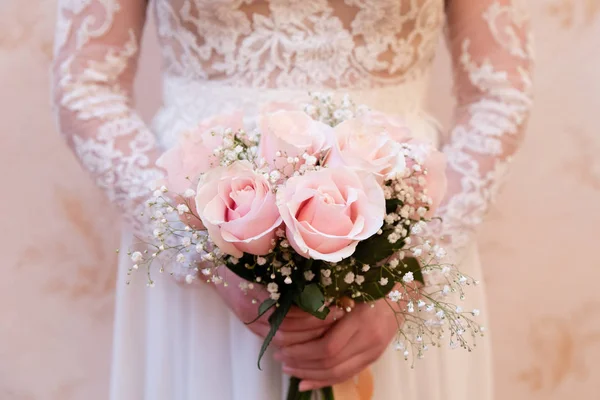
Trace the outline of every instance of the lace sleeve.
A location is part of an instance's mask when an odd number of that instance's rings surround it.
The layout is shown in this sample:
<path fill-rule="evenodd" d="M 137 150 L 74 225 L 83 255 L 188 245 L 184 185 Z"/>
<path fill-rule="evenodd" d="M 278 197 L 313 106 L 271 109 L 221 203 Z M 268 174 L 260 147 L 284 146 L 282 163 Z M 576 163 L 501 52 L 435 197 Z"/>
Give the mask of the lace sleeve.
<path fill-rule="evenodd" d="M 522 139 L 531 104 L 531 73 L 532 61 L 531 40 L 526 14 L 510 0 L 450 0 L 448 4 L 448 41 L 453 58 L 457 104 L 454 124 L 444 143 L 443 149 L 447 156 L 449 184 L 448 193 L 439 213 L 444 222 L 438 225 L 436 234 L 443 238 L 449 248 L 458 250 L 468 243 L 477 227 L 482 221 L 499 188 L 508 166 Z"/>
<path fill-rule="evenodd" d="M 59 0 L 53 69 L 54 103 L 59 124 L 59 128 L 83 166 L 90 172 L 96 182 L 121 209 L 125 217 L 137 232 L 145 225 L 140 213 L 144 201 L 149 195 L 149 184 L 163 175 L 155 166 L 157 151 L 155 138 L 132 108 L 132 89 L 138 55 L 140 37 L 145 20 L 146 0 Z"/>

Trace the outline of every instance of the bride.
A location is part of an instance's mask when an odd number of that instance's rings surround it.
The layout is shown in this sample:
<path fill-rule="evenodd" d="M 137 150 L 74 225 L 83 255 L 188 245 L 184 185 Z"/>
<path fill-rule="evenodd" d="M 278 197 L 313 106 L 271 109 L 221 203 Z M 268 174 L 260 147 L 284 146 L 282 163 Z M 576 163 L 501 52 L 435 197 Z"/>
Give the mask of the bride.
<path fill-rule="evenodd" d="M 461 270 L 475 277 L 483 275 L 473 234 L 482 219 L 519 144 L 531 104 L 530 89 L 531 50 L 527 19 L 510 0 L 153 0 L 60 0 L 54 63 L 55 105 L 61 130 L 81 162 L 108 196 L 121 208 L 126 221 L 122 248 L 129 248 L 134 233 L 145 228 L 140 209 L 149 194 L 148 183 L 163 175 L 154 163 L 164 149 L 174 144 L 178 134 L 206 117 L 239 107 L 254 115 L 260 104 L 271 100 L 305 102 L 309 90 L 327 90 L 348 94 L 357 102 L 385 112 L 402 115 L 416 134 L 439 145 L 448 157 L 449 192 L 439 215 L 444 219 L 436 234 L 452 249 Z M 277 352 L 264 359 L 262 372 L 255 365 L 264 325 L 244 325 L 256 312 L 255 306 L 235 288 L 183 285 L 166 274 L 153 289 L 146 288 L 143 273 L 132 277 L 130 286 L 125 284 L 129 260 L 122 257 L 119 264 L 110 400 L 275 400 L 284 397 L 288 373 L 302 378 L 305 389 L 346 381 L 371 365 L 375 384 L 374 400 L 484 400 L 492 398 L 490 346 L 486 337 L 472 353 L 444 348 L 431 350 L 413 369 L 389 344 L 396 328 L 390 329 L 390 315 L 378 304 L 372 313 L 359 309 L 334 321 L 314 322 L 302 316 L 276 339 Z M 151 128 L 146 126 L 132 106 L 132 90 L 142 30 L 148 10 L 155 15 L 162 52 L 164 100 Z M 453 126 L 444 135 L 423 109 L 428 77 L 440 34 L 445 33 L 453 58 L 457 104 Z M 471 303 L 485 309 L 484 289 L 482 285 L 468 297 Z"/>

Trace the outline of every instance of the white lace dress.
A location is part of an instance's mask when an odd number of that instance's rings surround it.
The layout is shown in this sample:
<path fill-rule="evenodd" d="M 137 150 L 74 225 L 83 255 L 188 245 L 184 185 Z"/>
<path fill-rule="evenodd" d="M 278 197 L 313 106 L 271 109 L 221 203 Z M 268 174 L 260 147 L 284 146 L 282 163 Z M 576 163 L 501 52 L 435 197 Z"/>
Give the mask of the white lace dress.
<path fill-rule="evenodd" d="M 440 213 L 444 221 L 435 233 L 460 254 L 461 269 L 474 276 L 482 276 L 473 234 L 494 197 L 511 158 L 519 144 L 530 105 L 531 50 L 527 22 L 522 11 L 509 0 L 185 0 L 67 0 L 60 0 L 54 66 L 55 102 L 61 130 L 86 169 L 119 207 L 128 223 L 124 231 L 123 248 L 131 241 L 131 232 L 143 229 L 144 221 L 139 217 L 140 206 L 149 193 L 148 183 L 162 174 L 153 164 L 163 148 L 172 144 L 178 133 L 207 116 L 241 106 L 251 115 L 261 102 L 271 100 L 304 101 L 309 89 L 349 93 L 355 100 L 382 111 L 404 115 L 418 135 L 438 143 L 448 156 L 450 189 Z M 261 341 L 236 319 L 209 287 L 181 285 L 166 276 L 152 289 L 146 288 L 144 275 L 134 277 L 130 286 L 125 285 L 128 260 L 121 259 L 118 281 L 111 391 L 111 400 L 276 400 L 284 397 L 286 382 L 277 363 L 266 358 L 261 372 L 255 366 Z M 376 400 L 484 400 L 492 398 L 490 344 L 484 339 L 474 353 L 443 349 L 430 351 L 414 370 L 392 348 L 373 366 Z M 144 124 L 133 108 L 131 94 L 143 24 L 148 10 L 155 13 L 163 58 L 164 101 L 152 130 Z M 453 56 L 458 104 L 453 125 L 444 135 L 422 110 L 428 75 L 440 34 L 445 33 Z M 485 310 L 483 285 L 478 292 L 470 292 L 470 302 Z"/>

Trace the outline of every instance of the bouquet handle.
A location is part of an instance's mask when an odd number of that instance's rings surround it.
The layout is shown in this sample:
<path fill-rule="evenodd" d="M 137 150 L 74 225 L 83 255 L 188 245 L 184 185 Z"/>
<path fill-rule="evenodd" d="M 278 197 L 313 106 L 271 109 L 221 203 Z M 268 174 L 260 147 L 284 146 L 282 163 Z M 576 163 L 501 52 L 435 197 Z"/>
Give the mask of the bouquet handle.
<path fill-rule="evenodd" d="M 374 381 L 372 373 L 370 369 L 366 369 L 354 378 L 334 386 L 321 389 L 322 400 L 372 400 L 374 389 Z M 300 379 L 291 376 L 288 392 L 287 400 L 312 400 L 313 391 L 305 392 L 300 392 L 299 387 Z"/>

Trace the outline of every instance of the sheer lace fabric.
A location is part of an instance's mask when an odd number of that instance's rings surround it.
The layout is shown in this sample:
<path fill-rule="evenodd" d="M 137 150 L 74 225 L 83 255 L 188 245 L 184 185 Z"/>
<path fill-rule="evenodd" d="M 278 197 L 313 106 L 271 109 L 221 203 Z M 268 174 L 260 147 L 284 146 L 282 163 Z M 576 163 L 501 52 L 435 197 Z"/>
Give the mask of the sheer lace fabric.
<path fill-rule="evenodd" d="M 498 188 L 510 159 L 518 147 L 530 106 L 531 60 L 529 33 L 525 16 L 510 0 L 450 0 L 447 5 L 441 0 L 157 0 L 151 4 L 156 17 L 166 76 L 200 88 L 218 85 L 235 96 L 235 87 L 256 93 L 275 92 L 284 96 L 285 90 L 329 89 L 379 95 L 390 101 L 405 96 L 421 97 L 424 89 L 403 90 L 423 81 L 430 67 L 439 35 L 446 19 L 448 41 L 454 62 L 456 95 L 458 100 L 454 125 L 444 139 L 443 148 L 449 159 L 450 190 L 440 214 L 444 221 L 435 231 L 457 246 L 464 245 L 481 221 Z M 148 183 L 162 175 L 153 163 L 160 151 L 155 138 L 133 109 L 131 94 L 139 48 L 139 41 L 148 5 L 145 0 L 60 0 L 54 68 L 55 101 L 60 128 L 84 166 L 115 203 L 140 226 L 139 206 L 149 193 Z M 396 89 L 396 95 L 382 95 Z"/>

